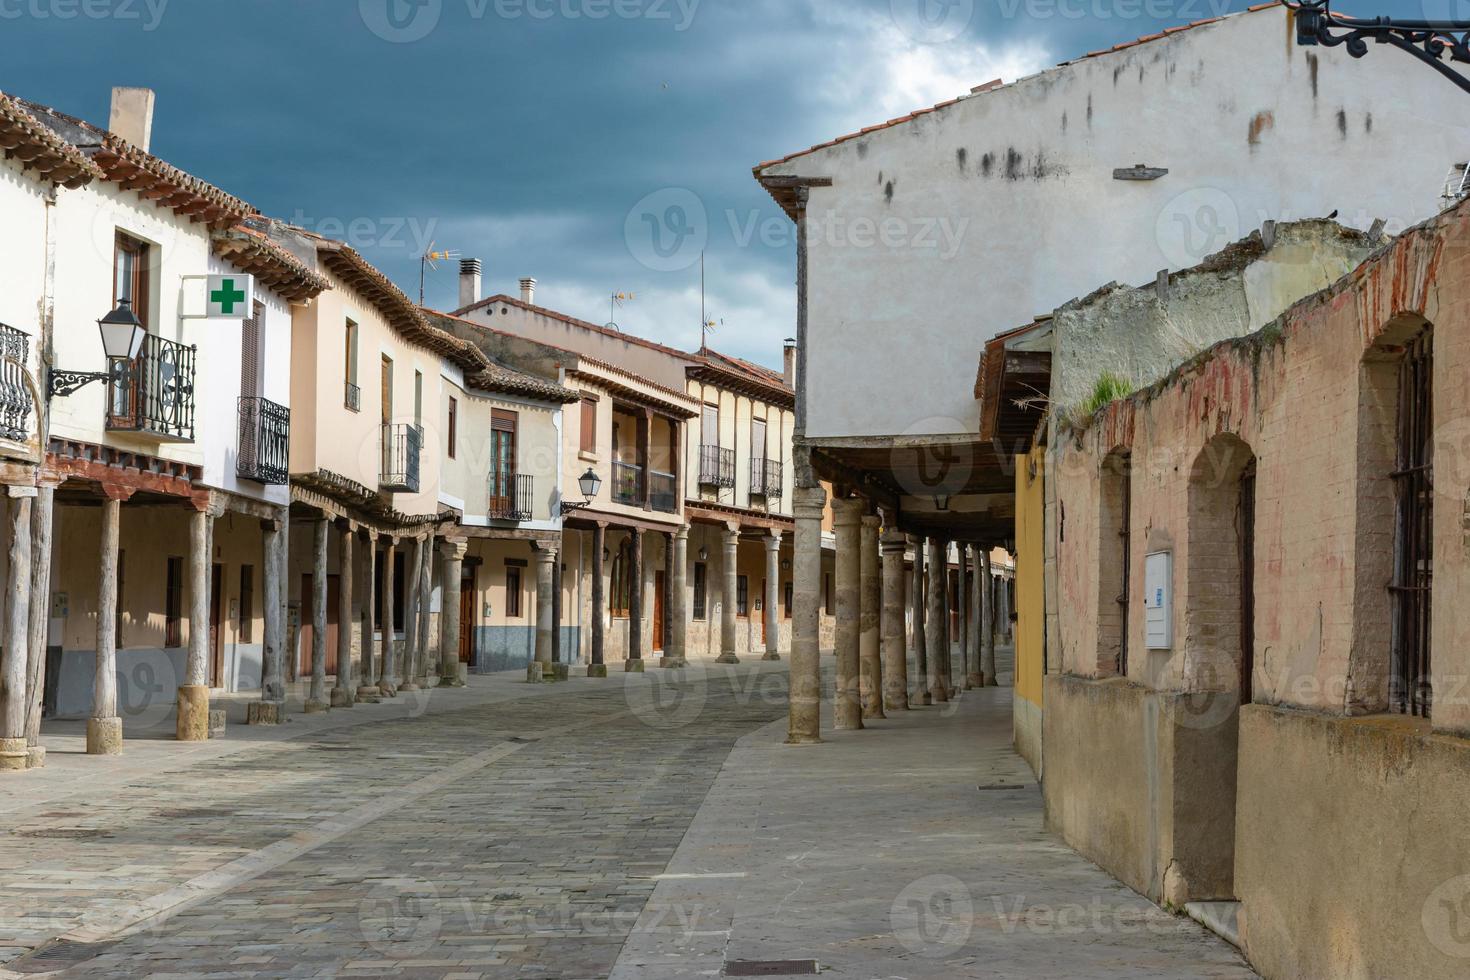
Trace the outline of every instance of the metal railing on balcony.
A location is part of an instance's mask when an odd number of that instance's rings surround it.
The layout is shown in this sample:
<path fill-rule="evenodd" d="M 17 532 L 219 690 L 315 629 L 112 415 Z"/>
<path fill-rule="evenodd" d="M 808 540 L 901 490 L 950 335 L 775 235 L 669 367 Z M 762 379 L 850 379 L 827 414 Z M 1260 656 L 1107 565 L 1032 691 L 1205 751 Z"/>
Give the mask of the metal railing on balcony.
<path fill-rule="evenodd" d="M 641 506 L 643 502 L 643 468 L 637 465 L 614 460 L 613 465 L 612 498 L 615 503 L 633 506 Z"/>
<path fill-rule="evenodd" d="M 701 445 L 699 457 L 699 483 L 701 487 L 731 488 L 735 487 L 735 453 L 733 449 L 722 449 L 716 445 Z"/>
<path fill-rule="evenodd" d="M 345 408 L 351 411 L 356 412 L 360 411 L 361 401 L 361 391 L 358 385 L 351 382 L 345 382 L 344 403 Z"/>
<path fill-rule="evenodd" d="M 649 470 L 650 505 L 653 510 L 663 513 L 674 513 L 678 512 L 679 498 L 676 475 L 655 470 Z"/>
<path fill-rule="evenodd" d="M 531 520 L 533 516 L 534 478 L 528 475 L 517 474 L 507 471 L 491 470 L 488 480 L 489 498 L 488 515 L 491 520 L 522 522 Z"/>
<path fill-rule="evenodd" d="M 150 334 L 145 337 L 140 354 L 131 362 L 116 361 L 111 367 L 107 428 L 114 431 L 135 431 L 174 441 L 194 441 L 196 349 Z"/>
<path fill-rule="evenodd" d="M 25 379 L 29 350 L 29 336 L 23 332 L 4 324 L 0 324 L 0 377 L 0 438 L 23 442 L 30 438 L 30 418 L 33 407 L 33 397 Z"/>
<path fill-rule="evenodd" d="M 237 474 L 240 478 L 268 485 L 286 485 L 289 481 L 289 449 L 290 409 L 263 398 L 249 396 L 238 399 L 238 429 Z"/>
<path fill-rule="evenodd" d="M 420 489 L 420 461 L 422 440 L 419 431 L 415 425 L 387 423 L 382 426 L 382 462 L 379 484 L 381 490 L 393 492 L 418 493 Z"/>
<path fill-rule="evenodd" d="M 750 495 L 780 500 L 783 494 L 783 467 L 779 461 L 754 457 L 751 461 L 750 482 Z"/>

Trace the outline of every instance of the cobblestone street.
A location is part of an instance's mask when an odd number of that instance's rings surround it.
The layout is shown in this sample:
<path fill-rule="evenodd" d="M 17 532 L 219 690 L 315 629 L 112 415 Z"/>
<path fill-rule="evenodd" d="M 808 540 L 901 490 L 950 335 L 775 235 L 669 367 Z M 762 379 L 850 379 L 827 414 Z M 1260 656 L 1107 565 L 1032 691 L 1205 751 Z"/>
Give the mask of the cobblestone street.
<path fill-rule="evenodd" d="M 12 971 L 82 977 L 716 977 L 729 961 L 813 957 L 842 976 L 882 976 L 907 957 L 904 976 L 1054 976 L 1061 963 L 1070 975 L 1249 976 L 1228 947 L 1155 909 L 1074 855 L 1040 829 L 1039 793 L 1005 743 L 1009 714 L 997 692 L 967 694 L 958 710 L 924 709 L 803 751 L 783 748 L 785 672 L 780 666 L 696 667 L 676 684 L 669 673 L 535 688 L 503 676 L 477 679 L 473 695 L 454 693 L 419 717 L 391 717 L 389 705 L 356 708 L 354 722 L 380 711 L 384 721 L 318 729 L 304 720 L 296 737 L 243 745 L 151 774 L 134 769 L 124 791 L 92 796 L 83 781 L 64 779 L 83 758 L 57 752 L 44 776 L 63 788 L 8 802 L 0 869 L 6 903 L 0 935 Z M 1006 883 L 1009 890 L 1085 907 L 1096 893 L 1140 928 L 1082 942 L 993 929 L 994 912 L 977 891 L 963 934 L 892 920 L 895 894 L 935 874 Z M 871 808 L 833 807 L 833 791 L 844 784 L 872 790 Z M 999 775 L 1021 789 L 981 797 L 992 814 L 978 812 L 973 785 Z M 913 769 L 891 755 L 930 744 L 929 764 Z M 908 823 L 929 799 L 928 833 L 915 833 Z M 807 890 L 793 900 L 792 875 L 801 871 Z M 960 740 L 978 734 L 986 741 L 970 752 Z M 985 841 L 995 826 L 1014 836 Z M 852 751 L 870 748 L 860 769 Z"/>

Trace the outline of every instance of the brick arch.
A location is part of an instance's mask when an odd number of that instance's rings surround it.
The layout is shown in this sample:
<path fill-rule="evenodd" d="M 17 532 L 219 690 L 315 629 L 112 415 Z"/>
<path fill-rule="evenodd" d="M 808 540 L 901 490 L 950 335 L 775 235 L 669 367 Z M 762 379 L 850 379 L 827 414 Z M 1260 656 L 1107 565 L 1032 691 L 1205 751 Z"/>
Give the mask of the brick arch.
<path fill-rule="evenodd" d="M 1184 684 L 1187 691 L 1239 691 L 1249 632 L 1242 620 L 1242 536 L 1245 531 L 1241 505 L 1243 478 L 1254 473 L 1255 456 L 1249 445 L 1233 433 L 1219 433 L 1204 445 L 1191 466 L 1188 490 L 1188 520 L 1185 587 Z"/>

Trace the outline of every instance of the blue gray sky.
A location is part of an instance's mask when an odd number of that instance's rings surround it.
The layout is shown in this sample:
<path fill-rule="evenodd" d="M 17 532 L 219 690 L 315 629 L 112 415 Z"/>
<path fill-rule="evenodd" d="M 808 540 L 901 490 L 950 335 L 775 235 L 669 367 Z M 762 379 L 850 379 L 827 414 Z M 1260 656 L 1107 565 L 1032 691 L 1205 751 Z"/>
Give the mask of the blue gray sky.
<path fill-rule="evenodd" d="M 613 315 L 622 329 L 685 348 L 699 344 L 700 300 L 698 249 L 660 254 L 645 215 L 684 222 L 706 246 L 708 314 L 722 323 L 710 345 L 775 367 L 782 339 L 794 331 L 794 248 L 787 220 L 751 177 L 752 165 L 956 95 L 995 77 L 1009 80 L 1092 49 L 1245 6 L 1223 0 L 0 0 L 0 88 L 105 125 L 111 85 L 142 85 L 158 91 L 152 151 L 274 215 L 351 242 L 411 294 L 418 294 L 418 256 L 431 244 L 484 260 L 488 291 L 515 293 L 522 275 L 539 279 L 538 302 L 597 323 L 608 322 L 613 292 L 636 294 Z M 426 301 L 445 310 L 457 305 L 456 261 L 429 272 Z M 1372 11 L 1422 16 L 1421 3 L 1383 0 Z"/>

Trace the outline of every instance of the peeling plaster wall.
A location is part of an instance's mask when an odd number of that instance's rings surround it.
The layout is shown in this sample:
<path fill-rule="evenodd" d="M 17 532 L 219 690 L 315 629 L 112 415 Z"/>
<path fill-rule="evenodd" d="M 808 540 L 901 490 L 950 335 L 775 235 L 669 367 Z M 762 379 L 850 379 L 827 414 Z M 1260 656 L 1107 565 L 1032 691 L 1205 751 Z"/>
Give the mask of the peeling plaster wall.
<path fill-rule="evenodd" d="M 1341 212 L 1341 221 L 1364 230 L 1379 216 L 1393 233 L 1436 212 L 1446 172 L 1470 147 L 1467 117 L 1444 110 L 1454 91 L 1444 79 L 1408 58 L 1382 51 L 1356 61 L 1341 49 L 1298 48 L 1286 9 L 1278 7 L 1235 16 L 1124 50 L 1093 57 L 964 99 L 955 105 L 764 169 L 764 174 L 832 178 L 833 186 L 812 188 L 809 203 L 808 437 L 826 438 L 975 432 L 974 368 L 984 340 L 1110 281 L 1148 283 L 1161 268 L 1185 269 L 1264 223 Z M 1171 171 L 1155 181 L 1115 181 L 1111 171 L 1141 163 Z"/>

